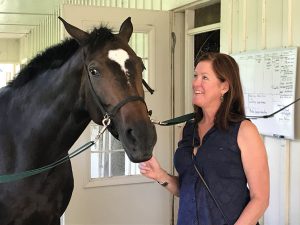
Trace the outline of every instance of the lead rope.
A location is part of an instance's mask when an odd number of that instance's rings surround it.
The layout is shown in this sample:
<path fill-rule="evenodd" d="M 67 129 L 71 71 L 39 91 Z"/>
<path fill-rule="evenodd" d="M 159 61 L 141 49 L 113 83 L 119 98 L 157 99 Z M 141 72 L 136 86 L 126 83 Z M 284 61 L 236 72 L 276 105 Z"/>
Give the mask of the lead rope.
<path fill-rule="evenodd" d="M 195 118 L 195 113 L 189 113 L 175 118 L 163 121 L 155 120 L 156 119 L 151 119 L 151 122 L 158 125 L 163 126 L 168 126 L 175 125 L 181 123 L 186 122 L 194 118 Z M 266 119 L 272 117 L 276 114 L 282 111 L 292 105 L 300 101 L 300 98 L 297 98 L 296 100 L 285 106 L 270 114 L 260 116 L 250 115 L 246 115 L 245 118 L 248 119 Z"/>
<path fill-rule="evenodd" d="M 0 175 L 0 183 L 6 183 L 19 180 L 25 178 L 44 172 L 56 167 L 59 165 L 64 163 L 68 161 L 72 158 L 78 155 L 95 144 L 107 128 L 110 125 L 111 121 L 110 117 L 106 114 L 102 121 L 103 128 L 102 126 L 102 128 L 98 133 L 94 140 L 88 142 L 72 152 L 64 157 L 54 162 L 42 167 L 35 169 L 25 171 L 17 173 L 12 174 Z"/>
<path fill-rule="evenodd" d="M 182 116 L 181 116 L 171 119 L 163 121 L 159 121 L 154 119 L 151 119 L 151 122 L 158 125 L 163 126 L 168 126 L 175 125 L 181 123 L 186 122 L 194 118 L 195 117 L 195 113 L 188 113 L 190 114 L 186 114 Z"/>
<path fill-rule="evenodd" d="M 192 151 L 192 157 L 193 165 L 195 169 L 206 189 L 213 200 L 215 204 L 222 216 L 225 222 L 225 224 L 223 225 L 229 225 L 228 219 L 224 213 L 220 205 L 217 200 L 214 196 L 206 182 L 204 178 L 198 169 L 196 163 L 195 158 L 193 154 L 193 150 Z M 194 124 L 193 134 L 192 145 L 193 149 L 195 148 L 195 130 L 197 126 L 195 125 Z"/>
<path fill-rule="evenodd" d="M 224 225 L 229 225 L 228 220 L 228 219 L 224 213 L 221 207 L 218 202 L 215 198 L 207 184 L 197 167 L 195 163 L 194 159 L 192 159 L 194 164 L 193 164 L 196 171 L 199 176 L 205 187 L 209 193 L 215 204 L 219 210 L 222 215 L 223 219 L 224 219 L 225 223 Z"/>

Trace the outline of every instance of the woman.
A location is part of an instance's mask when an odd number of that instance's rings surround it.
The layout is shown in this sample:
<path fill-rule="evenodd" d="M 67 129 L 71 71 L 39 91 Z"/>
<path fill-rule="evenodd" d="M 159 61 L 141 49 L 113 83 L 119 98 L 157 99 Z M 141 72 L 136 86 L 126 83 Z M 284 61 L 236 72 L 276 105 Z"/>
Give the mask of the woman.
<path fill-rule="evenodd" d="M 184 127 L 182 138 L 179 142 L 174 158 L 174 164 L 179 176 L 172 176 L 162 169 L 155 157 L 139 165 L 141 174 L 157 181 L 168 189 L 173 194 L 180 197 L 177 225 L 190 225 L 194 224 L 205 225 L 221 225 L 225 224 L 246 225 L 256 225 L 266 209 L 269 201 L 269 173 L 266 150 L 255 125 L 245 118 L 243 95 L 238 66 L 234 59 L 228 55 L 219 53 L 205 53 L 199 60 L 195 69 L 193 84 L 193 97 L 192 102 L 195 109 L 195 119 L 187 122 Z"/>

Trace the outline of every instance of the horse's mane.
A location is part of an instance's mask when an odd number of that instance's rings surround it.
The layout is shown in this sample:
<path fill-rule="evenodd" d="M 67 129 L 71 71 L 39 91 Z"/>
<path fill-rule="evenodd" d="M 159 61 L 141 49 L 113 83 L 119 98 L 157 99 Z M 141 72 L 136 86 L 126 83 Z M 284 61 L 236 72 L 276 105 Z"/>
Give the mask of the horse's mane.
<path fill-rule="evenodd" d="M 21 69 L 17 76 L 11 81 L 8 84 L 9 87 L 16 88 L 21 87 L 35 78 L 44 71 L 53 69 L 61 67 L 79 48 L 79 44 L 72 38 L 67 38 L 62 42 L 58 44 L 48 48 L 44 51 L 33 58 L 25 67 Z M 101 26 L 100 28 L 95 28 L 90 34 L 90 36 L 86 44 L 89 45 L 89 50 L 91 51 L 97 47 L 101 47 L 107 40 L 114 40 L 114 36 L 109 28 Z"/>

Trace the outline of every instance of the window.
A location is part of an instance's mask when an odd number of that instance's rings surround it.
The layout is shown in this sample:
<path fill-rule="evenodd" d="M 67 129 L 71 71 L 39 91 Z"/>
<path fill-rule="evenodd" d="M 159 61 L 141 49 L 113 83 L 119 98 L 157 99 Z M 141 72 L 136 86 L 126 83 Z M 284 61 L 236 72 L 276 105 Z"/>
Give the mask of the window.
<path fill-rule="evenodd" d="M 195 10 L 194 26 L 199 28 L 199 32 L 194 36 L 194 56 L 195 62 L 203 52 L 220 52 L 220 30 L 217 24 L 221 23 L 220 22 L 220 2 L 215 4 L 200 8 Z"/>
<path fill-rule="evenodd" d="M 141 57 L 146 68 L 146 70 L 144 70 L 143 75 L 144 80 L 149 83 L 149 76 L 148 78 L 149 70 L 148 72 L 149 64 L 149 52 L 148 48 L 149 42 L 149 34 L 146 32 L 140 32 L 136 33 L 133 33 L 129 42 L 129 44 L 139 57 Z"/>
<path fill-rule="evenodd" d="M 91 179 L 118 176 L 134 175 L 139 174 L 139 169 L 137 168 L 137 164 L 130 162 L 122 146 L 121 142 L 116 139 L 106 130 L 94 146 L 91 147 Z M 91 124 L 92 135 L 92 139 L 94 139 L 102 127 L 95 124 Z"/>
<path fill-rule="evenodd" d="M 90 158 L 90 180 L 94 180 L 104 178 L 118 177 L 134 175 L 139 175 L 140 173 L 138 168 L 138 164 L 131 162 L 127 156 L 123 147 L 121 143 L 116 139 L 106 130 L 94 146 L 91 147 Z M 146 68 L 149 66 L 149 57 L 148 44 L 149 34 L 146 32 L 141 32 L 137 33 L 133 33 L 130 40 L 129 44 L 139 57 L 141 57 Z M 99 131 L 103 127 L 93 123 L 90 125 L 91 133 L 91 140 L 94 140 Z M 147 83 L 149 82 L 148 71 L 147 69 L 143 73 L 143 77 Z"/>
<path fill-rule="evenodd" d="M 6 85 L 10 80 L 14 78 L 15 73 L 16 73 L 20 70 L 20 66 L 19 65 L 11 64 L 0 64 L 0 88 Z"/>
<path fill-rule="evenodd" d="M 217 23 L 221 22 L 220 21 L 220 16 L 221 4 L 219 3 L 215 3 L 217 4 L 210 5 L 196 9 L 195 11 L 194 26 L 195 27 L 201 27 Z"/>

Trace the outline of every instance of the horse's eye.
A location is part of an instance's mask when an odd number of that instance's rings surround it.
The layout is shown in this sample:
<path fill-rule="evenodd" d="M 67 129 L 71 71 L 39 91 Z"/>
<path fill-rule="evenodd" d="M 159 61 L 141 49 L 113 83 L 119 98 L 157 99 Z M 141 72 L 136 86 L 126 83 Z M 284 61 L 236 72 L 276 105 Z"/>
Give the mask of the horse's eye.
<path fill-rule="evenodd" d="M 99 76 L 100 74 L 100 73 L 96 68 L 92 67 L 88 69 L 90 70 L 89 71 L 90 75 L 95 76 Z"/>

